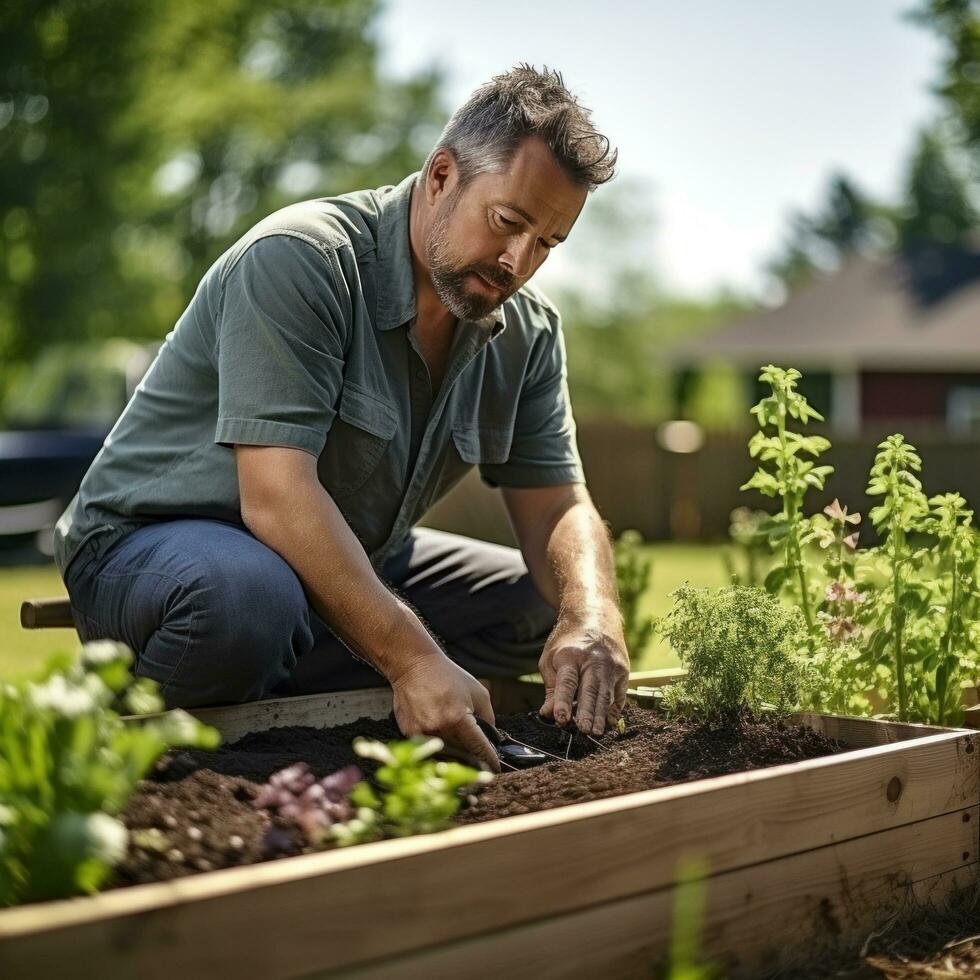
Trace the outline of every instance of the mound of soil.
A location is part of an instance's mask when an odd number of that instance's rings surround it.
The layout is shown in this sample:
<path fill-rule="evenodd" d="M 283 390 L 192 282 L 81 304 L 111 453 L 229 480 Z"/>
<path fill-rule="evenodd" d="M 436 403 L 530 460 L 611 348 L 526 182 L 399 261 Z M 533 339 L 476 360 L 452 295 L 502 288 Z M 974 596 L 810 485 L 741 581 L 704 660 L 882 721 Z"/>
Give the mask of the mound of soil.
<path fill-rule="evenodd" d="M 393 720 L 362 720 L 333 728 L 285 727 L 252 734 L 215 751 L 185 750 L 164 755 L 130 801 L 121 817 L 132 832 L 129 853 L 117 870 L 117 886 L 171 879 L 213 869 L 253 863 L 302 851 L 297 836 L 279 833 L 274 853 L 268 848 L 269 815 L 251 805 L 259 787 L 273 772 L 299 761 L 306 762 L 318 778 L 354 763 L 371 772 L 372 764 L 354 755 L 351 744 L 357 734 L 386 741 L 400 737 Z M 626 712 L 626 732 L 594 738 L 541 722 L 536 715 L 499 716 L 498 727 L 514 738 L 552 755 L 553 761 L 533 769 L 503 772 L 459 813 L 458 822 L 468 824 L 688 781 L 843 752 L 843 747 L 810 729 L 777 723 L 744 721 L 731 728 L 710 728 L 686 722 L 666 720 L 653 711 L 629 705 Z"/>

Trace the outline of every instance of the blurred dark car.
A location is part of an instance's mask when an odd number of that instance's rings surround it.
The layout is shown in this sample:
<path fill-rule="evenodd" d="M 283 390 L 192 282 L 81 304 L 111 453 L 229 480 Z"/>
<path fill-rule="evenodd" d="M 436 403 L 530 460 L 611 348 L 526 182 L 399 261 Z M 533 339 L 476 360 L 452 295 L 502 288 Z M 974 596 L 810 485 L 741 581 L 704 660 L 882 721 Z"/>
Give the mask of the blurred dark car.
<path fill-rule="evenodd" d="M 79 483 L 154 357 L 159 345 L 115 339 L 106 341 L 53 345 L 45 350 L 27 372 L 15 380 L 4 403 L 5 430 L 0 431 L 0 550 L 32 548 L 50 556 L 52 528 L 79 487 Z"/>

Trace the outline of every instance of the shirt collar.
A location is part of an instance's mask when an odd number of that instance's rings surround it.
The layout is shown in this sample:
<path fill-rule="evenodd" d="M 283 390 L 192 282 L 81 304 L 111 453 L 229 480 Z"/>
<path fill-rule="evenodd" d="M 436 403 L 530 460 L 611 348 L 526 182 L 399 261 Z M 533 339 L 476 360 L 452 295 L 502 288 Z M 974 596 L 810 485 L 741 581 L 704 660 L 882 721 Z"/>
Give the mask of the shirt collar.
<path fill-rule="evenodd" d="M 417 314 L 409 232 L 409 220 L 411 193 L 418 174 L 413 173 L 381 195 L 377 248 L 379 266 L 376 326 L 378 330 L 390 330 L 411 320 Z M 472 321 L 488 341 L 498 336 L 506 327 L 505 309 L 509 300 L 482 320 Z"/>

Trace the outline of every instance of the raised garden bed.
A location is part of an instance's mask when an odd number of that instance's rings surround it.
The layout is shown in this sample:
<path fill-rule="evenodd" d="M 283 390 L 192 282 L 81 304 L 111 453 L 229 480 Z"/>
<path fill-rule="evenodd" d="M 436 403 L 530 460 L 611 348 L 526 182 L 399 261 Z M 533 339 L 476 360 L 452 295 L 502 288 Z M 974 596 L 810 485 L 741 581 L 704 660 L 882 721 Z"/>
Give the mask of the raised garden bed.
<path fill-rule="evenodd" d="M 205 977 L 227 972 L 237 977 L 541 975 L 646 976 L 668 945 L 678 856 L 696 853 L 709 867 L 701 945 L 706 955 L 725 959 L 734 972 L 788 965 L 804 950 L 812 957 L 822 945 L 852 941 L 916 902 L 937 901 L 976 878 L 980 756 L 974 733 L 821 715 L 801 715 L 796 719 L 852 751 L 465 826 L 436 835 L 389 841 L 121 889 L 90 898 L 12 909 L 0 913 L 0 976 Z M 197 713 L 231 740 L 276 726 L 345 724 L 363 717 L 382 719 L 391 711 L 390 692 L 380 689 L 284 700 Z M 531 685 L 495 690 L 498 713 L 534 707 L 541 700 Z"/>

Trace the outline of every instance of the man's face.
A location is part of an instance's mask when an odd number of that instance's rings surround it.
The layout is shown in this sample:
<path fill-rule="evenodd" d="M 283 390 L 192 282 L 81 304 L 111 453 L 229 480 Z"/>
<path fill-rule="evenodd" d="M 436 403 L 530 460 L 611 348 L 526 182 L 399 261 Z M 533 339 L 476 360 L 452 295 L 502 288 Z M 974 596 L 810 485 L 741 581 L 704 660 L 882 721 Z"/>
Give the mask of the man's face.
<path fill-rule="evenodd" d="M 535 138 L 526 139 L 521 145 L 505 172 L 479 175 L 462 191 L 457 185 L 438 201 L 426 244 L 426 261 L 434 288 L 442 304 L 459 320 L 478 320 L 488 315 L 531 278 L 551 250 L 567 237 L 587 197 L 587 188 L 573 183 L 561 169 L 547 145 Z"/>

